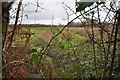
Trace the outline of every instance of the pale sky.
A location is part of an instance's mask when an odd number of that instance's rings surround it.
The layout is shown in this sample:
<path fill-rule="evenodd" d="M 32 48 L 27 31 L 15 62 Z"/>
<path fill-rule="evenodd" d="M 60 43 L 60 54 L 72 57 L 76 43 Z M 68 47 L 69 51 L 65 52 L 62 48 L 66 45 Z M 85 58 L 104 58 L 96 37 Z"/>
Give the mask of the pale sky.
<path fill-rule="evenodd" d="M 24 8 L 23 13 L 21 12 L 23 15 L 22 24 L 67 24 L 68 22 L 68 17 L 67 12 L 70 16 L 69 17 L 69 21 L 76 17 L 76 15 L 68 8 L 61 2 L 63 2 L 68 6 L 75 12 L 75 0 L 23 0 L 23 6 Z M 104 10 L 100 12 L 101 21 L 103 19 L 104 21 L 104 19 L 107 14 L 105 11 L 106 10 Z M 39 1 L 39 6 L 41 6 L 37 8 L 37 3 L 35 2 Z M 13 23 L 14 25 L 14 20 L 12 18 L 10 23 Z M 14 4 L 14 8 L 18 7 L 17 6 L 17 2 L 15 6 Z M 11 14 L 13 13 L 11 9 Z M 97 12 L 95 15 L 97 16 Z M 107 4 L 109 4 L 108 2 Z M 77 19 L 76 21 L 78 21 Z M 112 16 L 112 13 L 111 14 Z"/>
<path fill-rule="evenodd" d="M 37 4 L 36 1 L 38 0 L 28 0 L 30 1 L 22 0 L 24 1 L 23 4 L 23 5 L 27 4 L 28 5 L 24 7 L 24 10 L 23 15 L 24 15 L 22 23 L 38 24 L 53 24 L 51 23 L 56 24 L 67 24 L 67 17 L 68 19 L 67 14 L 65 10 L 66 7 L 68 13 L 70 14 L 68 15 L 72 14 L 72 10 L 71 12 L 67 7 L 64 6 L 62 2 L 63 2 L 67 5 L 74 11 L 75 11 L 75 0 L 68 0 L 70 1 L 66 0 L 39 0 L 39 6 L 41 6 L 37 8 Z M 71 15 L 70 18 L 71 19 L 73 19 L 75 15 Z M 28 18 L 25 16 L 26 14 L 28 17 Z M 12 20 L 11 23 L 13 22 Z"/>

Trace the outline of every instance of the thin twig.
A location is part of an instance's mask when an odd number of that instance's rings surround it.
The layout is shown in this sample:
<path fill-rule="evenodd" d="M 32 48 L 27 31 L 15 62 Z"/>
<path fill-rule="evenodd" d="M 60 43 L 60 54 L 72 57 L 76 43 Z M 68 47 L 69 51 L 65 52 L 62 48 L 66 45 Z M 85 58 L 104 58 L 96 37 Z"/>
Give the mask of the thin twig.
<path fill-rule="evenodd" d="M 16 18 L 13 30 L 11 37 L 10 42 L 8 46 L 7 51 L 8 51 L 12 43 L 14 35 L 15 35 L 15 31 L 17 27 L 18 20 L 19 16 L 20 8 L 22 4 L 22 0 L 20 0 L 18 6 L 17 13 L 16 14 Z"/>
<path fill-rule="evenodd" d="M 97 77 L 97 73 L 96 60 L 96 54 L 95 47 L 94 34 L 94 19 L 93 21 L 94 12 L 92 12 L 92 42 L 93 50 L 94 58 L 94 62 L 96 74 Z"/>
<path fill-rule="evenodd" d="M 116 11 L 116 16 L 117 22 L 115 30 L 114 42 L 113 49 L 112 58 L 110 70 L 109 77 L 110 79 L 112 77 L 113 69 L 115 57 L 116 50 L 117 50 L 116 46 L 117 44 L 117 40 L 118 28 L 120 24 L 119 25 L 120 21 L 120 10 Z"/>

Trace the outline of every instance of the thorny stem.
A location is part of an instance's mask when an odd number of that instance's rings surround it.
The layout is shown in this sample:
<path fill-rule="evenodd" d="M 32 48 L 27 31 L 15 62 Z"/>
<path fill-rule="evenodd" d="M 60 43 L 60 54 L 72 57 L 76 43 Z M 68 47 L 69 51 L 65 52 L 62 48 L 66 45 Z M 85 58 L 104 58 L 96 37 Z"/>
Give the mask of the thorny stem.
<path fill-rule="evenodd" d="M 9 11 L 11 7 L 11 6 L 13 3 L 14 2 L 10 2 L 8 6 L 4 6 L 8 8 L 4 8 L 3 6 L 5 5 L 3 3 L 2 6 L 3 4 L 2 9 L 3 13 L 2 16 L 4 16 L 2 20 L 2 24 L 3 22 L 2 27 L 5 28 L 5 33 L 3 30 L 4 34 L 3 32 L 4 35 L 2 45 L 2 51 L 4 48 L 5 43 L 7 35 L 7 34 L 9 23 Z M 7 15 L 7 16 L 6 17 L 6 15 Z M 5 20 L 4 21 L 4 19 L 5 19 Z"/>
<path fill-rule="evenodd" d="M 95 49 L 95 45 L 94 36 L 94 21 L 93 20 L 94 12 L 92 12 L 92 43 L 94 56 L 94 62 L 96 74 L 96 78 L 97 77 L 97 73 L 96 60 L 96 54 L 94 53 L 96 53 Z"/>
<path fill-rule="evenodd" d="M 82 14 L 79 15 L 66 24 L 57 34 L 52 37 L 48 43 L 49 44 L 45 47 L 46 48 L 40 51 L 40 53 L 42 54 L 41 57 L 42 60 L 42 57 L 50 45 L 53 39 L 61 33 L 62 33 L 65 28 L 72 22 L 81 16 Z M 90 11 L 96 8 L 98 6 L 93 7 L 93 8 L 89 10 L 84 12 L 83 14 L 88 13 Z"/>
<path fill-rule="evenodd" d="M 117 17 L 116 15 L 117 19 L 116 17 L 117 21 L 117 22 L 115 30 L 114 42 L 113 49 L 112 59 L 111 64 L 109 75 L 109 78 L 113 77 L 112 76 L 114 63 L 116 50 L 117 40 L 118 26 L 119 28 L 120 22 L 120 10 L 117 10 L 116 13 Z"/>
<path fill-rule="evenodd" d="M 15 31 L 17 27 L 18 20 L 19 16 L 20 8 L 22 4 L 22 0 L 20 0 L 19 4 L 18 5 L 18 9 L 17 10 L 15 23 L 12 33 L 9 45 L 8 46 L 7 51 L 8 51 L 12 43 L 15 32 Z"/>

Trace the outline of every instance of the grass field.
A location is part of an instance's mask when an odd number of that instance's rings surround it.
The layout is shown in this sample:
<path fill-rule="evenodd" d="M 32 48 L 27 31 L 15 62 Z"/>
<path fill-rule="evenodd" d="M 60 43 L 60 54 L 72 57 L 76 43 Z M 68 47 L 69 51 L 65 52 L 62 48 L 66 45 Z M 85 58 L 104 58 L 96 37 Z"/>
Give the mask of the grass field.
<path fill-rule="evenodd" d="M 89 35 L 87 34 L 92 34 L 92 32 L 91 28 L 88 28 L 86 29 L 82 27 L 66 27 L 63 31 L 63 32 L 58 35 L 59 36 L 54 37 L 62 28 L 62 27 L 23 27 L 18 31 L 21 33 L 25 32 L 28 33 L 33 33 L 35 34 L 31 34 L 31 36 L 29 40 L 29 46 L 32 50 L 28 53 L 31 57 L 34 62 L 37 63 L 38 63 L 40 60 L 43 66 L 44 63 L 44 67 L 43 72 L 50 77 L 50 73 L 52 76 L 53 77 L 62 77 L 66 78 L 77 77 L 83 78 L 88 77 L 97 76 L 94 67 L 95 67 L 94 63 L 94 59 L 93 57 L 94 55 L 91 43 L 91 40 L 89 40 Z M 102 75 L 103 69 L 101 64 L 102 64 L 101 60 L 103 59 L 101 53 L 99 46 L 96 44 L 95 43 L 96 61 L 97 62 L 96 64 L 98 69 L 97 70 L 99 76 L 98 77 Z M 22 46 L 24 45 L 26 41 L 26 37 L 24 33 L 24 35 L 18 34 L 16 34 L 16 37 L 14 42 L 13 43 L 14 46 Z M 94 29 L 94 35 L 95 41 L 99 41 L 100 37 L 100 29 L 96 27 Z M 104 39 L 107 39 L 107 34 L 104 33 Z M 45 55 L 41 58 L 40 56 L 37 55 Z M 50 44 L 50 41 L 51 39 L 53 39 L 52 40 Z M 41 52 L 46 51 L 43 53 Z M 39 68 L 41 69 L 42 68 L 38 67 Z M 52 71 L 49 71 L 50 70 Z"/>
<path fill-rule="evenodd" d="M 56 71 L 59 72 L 58 70 L 62 70 L 61 71 L 59 74 L 60 76 L 65 77 L 72 77 L 74 75 L 75 77 L 75 74 L 71 74 L 74 72 L 75 73 L 79 72 L 82 68 L 79 70 L 80 66 L 79 61 L 81 64 L 85 64 L 81 61 L 84 61 L 83 57 L 86 57 L 88 60 L 88 62 L 91 55 L 90 54 L 89 52 L 88 54 L 88 50 L 91 51 L 90 49 L 90 45 L 84 45 L 84 43 L 87 39 L 87 35 L 88 37 L 86 30 L 84 28 L 70 27 L 66 27 L 63 31 L 62 33 L 57 36 L 52 40 L 51 44 L 44 54 L 49 55 L 54 57 L 51 58 L 47 57 L 46 56 L 46 60 L 47 58 L 50 60 L 47 62 L 52 63 L 53 66 L 54 64 L 55 69 L 59 69 Z M 43 46 L 45 49 L 47 45 L 54 35 L 58 33 L 62 28 L 62 27 L 57 28 L 53 27 L 34 27 L 36 28 L 32 27 L 26 27 L 28 28 L 23 28 L 22 30 L 27 32 L 31 32 L 34 33 L 31 37 L 30 41 L 30 45 L 32 49 L 36 49 L 37 50 L 37 54 L 41 54 L 39 53 Z M 25 39 L 20 39 L 19 40 L 20 36 L 19 34 L 19 38 L 17 38 L 18 40 L 15 45 L 18 45 L 18 42 L 21 46 L 21 41 L 23 45 L 25 43 L 23 43 Z M 67 69 L 67 73 L 66 71 L 64 72 L 65 69 L 62 67 L 64 67 Z M 78 62 L 77 60 L 76 62 L 76 58 L 79 58 Z M 85 55 L 90 55 L 89 57 Z M 78 73 L 77 76 L 79 76 Z M 63 65 L 61 66 L 58 65 Z M 68 65 L 68 69 L 67 67 Z M 97 31 L 97 28 L 96 29 Z M 65 57 L 67 58 L 64 58 Z M 87 69 L 87 66 L 86 67 Z"/>

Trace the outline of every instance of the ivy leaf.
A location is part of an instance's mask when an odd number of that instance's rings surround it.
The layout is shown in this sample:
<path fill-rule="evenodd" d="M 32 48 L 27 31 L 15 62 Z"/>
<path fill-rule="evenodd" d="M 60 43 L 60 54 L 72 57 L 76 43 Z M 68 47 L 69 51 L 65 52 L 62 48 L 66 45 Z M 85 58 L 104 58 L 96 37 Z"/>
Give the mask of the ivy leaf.
<path fill-rule="evenodd" d="M 85 9 L 86 7 L 90 7 L 94 2 L 77 2 L 76 4 L 78 5 L 76 9 L 76 12 L 79 12 Z"/>

